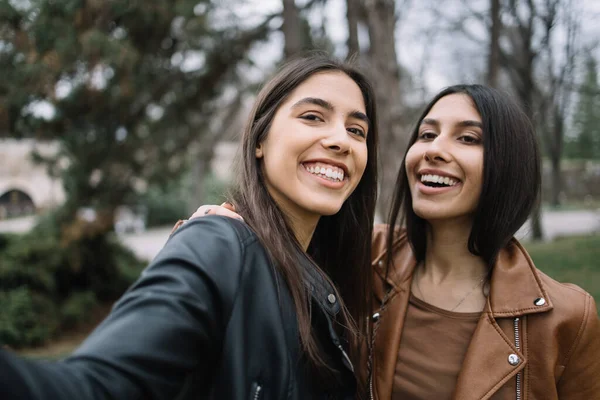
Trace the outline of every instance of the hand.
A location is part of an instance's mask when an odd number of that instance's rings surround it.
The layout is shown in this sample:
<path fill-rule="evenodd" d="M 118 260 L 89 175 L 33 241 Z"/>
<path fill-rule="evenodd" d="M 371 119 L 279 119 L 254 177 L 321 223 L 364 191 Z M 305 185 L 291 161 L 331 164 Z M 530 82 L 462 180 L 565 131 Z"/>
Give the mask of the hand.
<path fill-rule="evenodd" d="M 235 212 L 235 208 L 231 203 L 224 202 L 220 206 L 216 205 L 203 205 L 198 208 L 192 215 L 188 220 L 179 220 L 174 226 L 171 231 L 169 235 L 171 235 L 182 225 L 189 220 L 202 217 L 208 215 L 219 215 L 237 219 L 244 221 L 240 215 Z"/>
<path fill-rule="evenodd" d="M 243 219 L 240 215 L 235 212 L 235 208 L 231 203 L 223 202 L 220 206 L 216 205 L 204 205 L 200 206 L 197 210 L 189 219 L 192 219 L 205 216 L 206 215 L 219 215 L 238 219 L 243 221 Z"/>

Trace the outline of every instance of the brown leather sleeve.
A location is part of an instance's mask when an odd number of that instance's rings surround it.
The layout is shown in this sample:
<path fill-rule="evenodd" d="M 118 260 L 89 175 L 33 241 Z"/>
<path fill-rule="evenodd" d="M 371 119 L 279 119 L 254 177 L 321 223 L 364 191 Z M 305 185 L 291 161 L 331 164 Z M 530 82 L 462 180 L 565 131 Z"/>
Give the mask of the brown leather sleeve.
<path fill-rule="evenodd" d="M 589 295 L 586 296 L 586 305 L 581 324 L 575 341 L 573 347 L 569 353 L 564 372 L 559 380 L 557 389 L 560 399 L 590 399 L 600 400 L 600 321 L 598 317 L 596 306 L 592 297 Z"/>

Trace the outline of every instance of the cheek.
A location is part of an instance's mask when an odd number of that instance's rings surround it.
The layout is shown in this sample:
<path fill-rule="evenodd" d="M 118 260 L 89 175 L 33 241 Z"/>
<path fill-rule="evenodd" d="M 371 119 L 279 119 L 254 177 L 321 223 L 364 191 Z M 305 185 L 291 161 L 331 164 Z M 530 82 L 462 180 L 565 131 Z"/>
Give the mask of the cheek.
<path fill-rule="evenodd" d="M 364 172 L 366 168 L 368 161 L 368 150 L 366 146 L 366 145 L 359 150 L 357 160 L 357 170 L 360 172 L 361 176 Z"/>
<path fill-rule="evenodd" d="M 406 155 L 405 162 L 405 166 L 406 170 L 409 174 L 408 178 L 410 179 L 412 175 L 412 173 L 415 169 L 420 158 L 418 155 L 417 148 L 416 150 L 415 146 L 411 146 L 408 151 Z"/>

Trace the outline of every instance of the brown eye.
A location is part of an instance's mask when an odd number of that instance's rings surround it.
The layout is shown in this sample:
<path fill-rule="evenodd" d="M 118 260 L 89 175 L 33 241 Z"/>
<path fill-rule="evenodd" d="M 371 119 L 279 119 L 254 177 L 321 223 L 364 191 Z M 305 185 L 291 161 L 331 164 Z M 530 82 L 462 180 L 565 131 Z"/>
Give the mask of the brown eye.
<path fill-rule="evenodd" d="M 474 144 L 479 143 L 479 138 L 472 136 L 468 135 L 464 135 L 459 138 L 459 140 L 465 143 L 470 144 Z"/>
<path fill-rule="evenodd" d="M 422 132 L 418 135 L 418 139 L 425 140 L 431 140 L 435 138 L 436 136 L 437 135 L 433 132 L 429 131 L 424 131 L 426 132 Z"/>
<path fill-rule="evenodd" d="M 315 114 L 305 114 L 299 117 L 302 119 L 304 119 L 310 121 L 323 121 L 323 119 L 317 115 Z"/>
<path fill-rule="evenodd" d="M 361 137 L 364 138 L 366 137 L 366 134 L 362 129 L 358 128 L 347 128 L 348 131 L 353 134 Z"/>

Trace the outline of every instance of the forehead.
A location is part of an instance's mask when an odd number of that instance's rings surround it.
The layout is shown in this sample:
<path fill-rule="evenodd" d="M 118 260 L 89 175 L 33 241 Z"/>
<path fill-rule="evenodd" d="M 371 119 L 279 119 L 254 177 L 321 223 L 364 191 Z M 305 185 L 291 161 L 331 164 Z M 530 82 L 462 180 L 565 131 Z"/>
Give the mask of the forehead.
<path fill-rule="evenodd" d="M 443 97 L 436 102 L 425 117 L 428 119 L 434 119 L 439 121 L 454 122 L 458 122 L 468 120 L 481 122 L 481 117 L 475 107 L 471 98 L 467 94 L 451 94 Z"/>
<path fill-rule="evenodd" d="M 314 74 L 308 78 L 292 91 L 285 103 L 289 106 L 304 98 L 310 97 L 323 99 L 330 103 L 336 108 L 366 113 L 363 95 L 360 89 L 354 80 L 344 73 L 339 71 L 333 71 L 329 72 L 322 72 Z"/>

